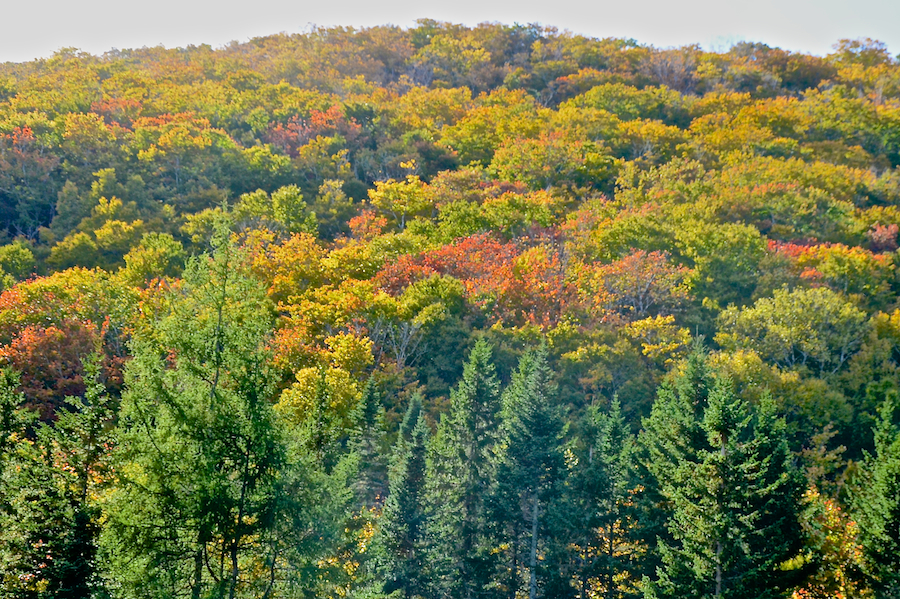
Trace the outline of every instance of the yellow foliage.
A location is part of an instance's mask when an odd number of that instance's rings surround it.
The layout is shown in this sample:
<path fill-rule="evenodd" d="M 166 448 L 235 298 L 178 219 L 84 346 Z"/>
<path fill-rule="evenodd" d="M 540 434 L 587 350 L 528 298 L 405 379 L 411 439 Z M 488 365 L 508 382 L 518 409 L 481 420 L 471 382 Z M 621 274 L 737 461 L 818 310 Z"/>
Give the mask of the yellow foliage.
<path fill-rule="evenodd" d="M 631 338 L 640 341 L 643 355 L 653 360 L 661 361 L 667 366 L 684 356 L 688 350 L 691 339 L 689 329 L 675 325 L 674 315 L 649 317 L 626 325 L 625 332 Z"/>
<path fill-rule="evenodd" d="M 426 184 L 415 175 L 408 175 L 405 181 L 390 180 L 385 182 L 375 182 L 375 189 L 369 190 L 369 203 L 374 207 L 393 216 L 397 223 L 400 230 L 404 229 L 408 217 L 423 211 L 432 206 L 432 199 L 428 193 Z"/>
<path fill-rule="evenodd" d="M 330 350 L 328 357 L 334 366 L 358 376 L 362 374 L 375 361 L 372 353 L 373 343 L 369 338 L 364 336 L 360 337 L 352 333 L 337 333 L 339 334 L 325 338 L 325 344 Z"/>
<path fill-rule="evenodd" d="M 296 381 L 288 388 L 283 391 L 275 409 L 291 424 L 298 425 L 304 421 L 315 403 L 318 384 L 323 371 L 316 367 L 310 367 L 299 370 L 296 374 Z M 347 419 L 353 408 L 361 397 L 361 391 L 358 383 L 348 371 L 338 367 L 326 367 L 324 371 L 325 384 L 329 393 L 331 400 L 330 408 L 338 418 Z"/>

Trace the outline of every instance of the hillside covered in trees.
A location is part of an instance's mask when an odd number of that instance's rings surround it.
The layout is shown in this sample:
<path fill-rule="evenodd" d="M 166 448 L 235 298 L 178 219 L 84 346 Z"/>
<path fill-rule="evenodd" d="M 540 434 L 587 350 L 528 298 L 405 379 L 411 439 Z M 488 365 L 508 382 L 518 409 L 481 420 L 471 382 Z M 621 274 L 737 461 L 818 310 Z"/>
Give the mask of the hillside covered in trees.
<path fill-rule="evenodd" d="M 422 19 L 415 28 L 321 29 L 210 48 L 120 50 L 97 57 L 66 49 L 43 61 L 0 64 L 0 517 L 0 598 L 100 598 L 617 599 L 630 597 L 889 598 L 900 594 L 900 63 L 876 40 L 843 40 L 824 58 L 743 42 L 719 54 L 694 47 L 659 49 L 623 39 L 593 39 L 539 26 L 462 26 Z"/>

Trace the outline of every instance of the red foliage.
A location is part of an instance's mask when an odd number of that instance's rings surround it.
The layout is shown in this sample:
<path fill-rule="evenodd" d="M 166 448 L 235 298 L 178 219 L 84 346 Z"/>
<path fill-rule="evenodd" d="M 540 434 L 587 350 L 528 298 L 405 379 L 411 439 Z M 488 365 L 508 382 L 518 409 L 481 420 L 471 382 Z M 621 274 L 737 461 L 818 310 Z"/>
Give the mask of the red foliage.
<path fill-rule="evenodd" d="M 465 238 L 432 251 L 414 255 L 405 255 L 386 265 L 376 277 L 376 282 L 383 290 L 397 296 L 408 286 L 416 281 L 428 278 L 436 274 L 453 276 L 463 282 L 470 294 L 479 290 L 486 290 L 496 285 L 499 280 L 506 279 L 511 276 L 513 260 L 521 253 L 515 243 L 502 243 L 489 234 L 481 234 Z"/>
<path fill-rule="evenodd" d="M 110 394 L 118 395 L 124 384 L 123 371 L 127 353 L 124 343 L 128 333 L 110 322 L 109 314 L 115 298 L 107 295 L 109 291 L 95 272 L 82 269 L 73 269 L 50 277 L 32 279 L 0 293 L 0 366 L 9 366 L 22 373 L 21 390 L 26 396 L 27 405 L 37 410 L 43 420 L 53 419 L 55 410 L 65 403 L 66 396 L 78 396 L 84 392 L 84 361 L 97 351 L 101 354 L 100 375 Z"/>
<path fill-rule="evenodd" d="M 803 242 L 784 242 L 769 239 L 768 244 L 768 251 L 778 253 L 792 259 L 796 259 L 804 255 L 810 254 L 816 243 L 811 241 Z"/>
<path fill-rule="evenodd" d="M 138 100 L 127 98 L 107 98 L 93 102 L 91 106 L 91 111 L 98 115 L 103 117 L 107 124 L 119 124 L 127 127 L 131 125 L 132 121 L 139 117 L 142 110 L 142 104 Z"/>
<path fill-rule="evenodd" d="M 870 248 L 873 252 L 891 252 L 898 249 L 898 244 L 897 239 L 900 228 L 897 224 L 884 225 L 876 224 L 866 234 L 869 240 Z"/>
<path fill-rule="evenodd" d="M 26 400 L 25 406 L 38 412 L 41 419 L 46 421 L 53 420 L 56 410 L 65 404 L 65 398 L 72 396 L 79 396 L 85 392 L 83 359 L 91 354 L 97 341 L 97 330 L 91 324 L 71 320 L 56 326 L 52 325 L 45 327 L 29 325 L 8 345 L 0 348 L 0 362 L 21 373 L 20 390 L 25 394 Z"/>
<path fill-rule="evenodd" d="M 380 288 L 393 295 L 398 295 L 412 283 L 436 275 L 449 275 L 461 281 L 465 287 L 469 301 L 482 309 L 490 318 L 513 324 L 530 324 L 548 325 L 558 322 L 575 294 L 573 289 L 567 284 L 558 249 L 550 245 L 540 245 L 524 250 L 515 242 L 503 243 L 488 233 L 465 238 L 435 250 L 415 255 L 405 255 L 386 265 L 375 279 Z"/>
<path fill-rule="evenodd" d="M 293 117 L 285 124 L 272 124 L 264 136 L 265 140 L 281 150 L 289 156 L 294 157 L 298 156 L 298 149 L 320 136 L 327 137 L 338 135 L 344 138 L 348 147 L 354 147 L 362 143 L 363 132 L 362 127 L 352 118 L 347 118 L 342 107 L 337 104 L 325 111 L 313 110 L 308 118 L 303 119 L 298 116 Z"/>

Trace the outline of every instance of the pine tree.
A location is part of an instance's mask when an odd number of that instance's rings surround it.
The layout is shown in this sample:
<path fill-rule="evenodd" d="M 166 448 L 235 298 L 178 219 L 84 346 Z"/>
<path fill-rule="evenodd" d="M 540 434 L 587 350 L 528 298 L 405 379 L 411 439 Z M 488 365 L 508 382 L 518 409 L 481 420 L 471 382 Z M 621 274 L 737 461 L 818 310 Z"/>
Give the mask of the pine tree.
<path fill-rule="evenodd" d="M 896 423 L 898 411 L 896 399 L 885 400 L 880 411 L 880 416 L 874 433 L 875 453 L 866 455 L 853 499 L 854 513 L 859 525 L 860 535 L 859 539 L 864 551 L 866 572 L 878 597 L 891 598 L 900 597 L 900 427 Z"/>
<path fill-rule="evenodd" d="M 429 433 L 422 409 L 421 395 L 416 394 L 412 398 L 400 428 L 397 442 L 392 452 L 389 476 L 389 494 L 385 502 L 378 530 L 377 545 L 380 556 L 382 574 L 385 580 L 384 591 L 389 594 L 400 588 L 406 599 L 425 594 L 426 582 L 423 575 L 425 556 L 424 552 L 425 522 L 424 506 L 426 455 Z"/>
<path fill-rule="evenodd" d="M 498 449 L 497 490 L 498 504 L 502 507 L 496 520 L 507 523 L 505 544 L 509 547 L 506 586 L 507 597 L 514 598 L 518 595 L 520 583 L 526 581 L 529 599 L 544 595 L 548 579 L 553 573 L 554 565 L 538 560 L 538 552 L 546 553 L 547 537 L 547 511 L 558 499 L 565 466 L 561 444 L 565 425 L 555 402 L 555 392 L 548 363 L 546 346 L 523 355 L 508 387 L 502 397 L 502 441 Z"/>
<path fill-rule="evenodd" d="M 493 557 L 489 534 L 485 503 L 495 477 L 495 462 L 492 456 L 498 437 L 500 402 L 499 385 L 491 359 L 491 347 L 483 340 L 479 340 L 471 352 L 458 385 L 451 393 L 449 413 L 442 419 L 430 451 L 427 478 L 428 482 L 427 499 L 430 579 L 436 596 L 458 599 L 471 599 L 484 595 L 491 578 Z"/>
<path fill-rule="evenodd" d="M 798 554 L 803 543 L 799 520 L 799 501 L 803 486 L 800 475 L 791 463 L 782 419 L 776 417 L 773 400 L 765 398 L 755 413 L 734 391 L 728 379 L 713 379 L 707 374 L 694 382 L 703 390 L 711 388 L 706 403 L 692 404 L 687 377 L 703 371 L 694 368 L 676 382 L 677 394 L 660 394 L 660 401 L 655 404 L 641 441 L 651 457 L 646 470 L 654 475 L 650 483 L 664 500 L 660 505 L 668 535 L 659 541 L 660 564 L 657 581 L 647 590 L 650 596 L 743 597 L 786 597 L 803 572 L 782 568 L 784 563 Z M 694 445 L 676 444 L 673 433 L 680 430 L 693 435 Z M 669 446 L 671 453 L 659 451 Z M 694 413 L 693 424 L 687 417 Z"/>

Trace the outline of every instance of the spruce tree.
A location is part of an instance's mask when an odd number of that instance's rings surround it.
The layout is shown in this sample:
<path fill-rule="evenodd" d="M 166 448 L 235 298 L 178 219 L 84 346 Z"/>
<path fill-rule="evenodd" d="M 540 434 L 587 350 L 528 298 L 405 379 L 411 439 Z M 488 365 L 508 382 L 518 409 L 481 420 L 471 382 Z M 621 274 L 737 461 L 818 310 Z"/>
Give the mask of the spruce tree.
<path fill-rule="evenodd" d="M 387 470 L 384 457 L 385 431 L 385 411 L 375 382 L 371 377 L 367 382 L 360 399 L 351 415 L 353 426 L 350 441 L 350 449 L 357 454 L 359 462 L 359 472 L 354 487 L 360 504 L 366 508 L 370 508 L 383 501 L 387 490 Z"/>
<path fill-rule="evenodd" d="M 646 424 L 642 441 L 649 457 L 647 470 L 653 478 L 647 482 L 661 498 L 659 506 L 667 534 L 660 538 L 658 549 L 661 560 L 657 580 L 647 589 L 650 596 L 761 598 L 787 597 L 803 572 L 783 568 L 783 564 L 797 555 L 803 545 L 798 512 L 803 483 L 797 470 L 793 467 L 787 447 L 783 420 L 776 416 L 774 402 L 766 397 L 755 413 L 734 391 L 728 379 L 714 379 L 707 373 L 693 381 L 702 389 L 711 389 L 705 402 L 693 404 L 688 377 L 704 371 L 692 368 L 676 381 L 677 393 L 662 392 Z M 694 444 L 676 443 L 678 429 Z"/>
<path fill-rule="evenodd" d="M 557 502 L 565 467 L 561 441 L 565 425 L 555 402 L 555 392 L 548 363 L 546 346 L 523 355 L 508 387 L 502 397 L 502 439 L 498 452 L 496 501 L 501 508 L 495 521 L 507 523 L 504 545 L 508 546 L 507 575 L 501 583 L 506 585 L 506 595 L 511 598 L 518 596 L 520 584 L 526 585 L 529 599 L 545 594 L 548 578 L 555 573 L 555 565 L 538 560 L 538 553 L 547 554 L 547 511 Z"/>
<path fill-rule="evenodd" d="M 875 453 L 866 455 L 853 499 L 854 513 L 859 525 L 859 539 L 865 555 L 865 568 L 878 597 L 891 598 L 900 597 L 900 427 L 896 423 L 898 412 L 896 398 L 884 401 L 874 433 Z"/>
<path fill-rule="evenodd" d="M 479 340 L 472 350 L 457 387 L 451 391 L 449 412 L 441 420 L 429 453 L 427 503 L 429 520 L 428 531 L 430 578 L 435 596 L 465 599 L 484 596 L 491 578 L 493 557 L 485 506 L 495 477 L 494 449 L 497 442 L 500 405 L 499 385 L 491 359 L 491 347 L 485 340 Z"/>
<path fill-rule="evenodd" d="M 711 377 L 707 367 L 705 349 L 697 344 L 689 355 L 679 376 L 665 381 L 660 387 L 649 418 L 644 420 L 638 446 L 638 458 L 635 464 L 637 476 L 642 486 L 642 492 L 636 496 L 637 524 L 635 534 L 650 550 L 642 564 L 646 574 L 653 575 L 661 564 L 657 548 L 661 543 L 673 541 L 667 526 L 667 518 L 671 510 L 671 501 L 665 491 L 666 487 L 676 485 L 676 466 L 683 462 L 695 462 L 699 451 L 705 446 L 705 436 L 699 424 L 707 403 Z"/>
<path fill-rule="evenodd" d="M 376 544 L 381 564 L 380 569 L 385 580 L 384 593 L 391 593 L 399 589 L 406 599 L 426 593 L 426 583 L 424 579 L 425 553 L 425 516 L 424 507 L 426 456 L 429 432 L 422 409 L 421 395 L 415 394 L 412 398 L 400 428 L 397 441 L 392 453 L 389 474 L 389 491 L 379 522 Z"/>
<path fill-rule="evenodd" d="M 376 500 L 370 484 L 371 468 L 382 459 L 375 452 L 380 432 L 382 411 L 373 383 L 368 386 L 353 412 L 349 428 L 333 407 L 333 389 L 327 380 L 325 369 L 320 369 L 310 407 L 302 421 L 291 426 L 286 422 L 290 460 L 289 481 L 283 492 L 300 500 L 288 505 L 300 519 L 284 529 L 275 540 L 274 553 L 282 555 L 285 562 L 290 563 L 288 584 L 314 596 L 331 596 L 352 590 L 365 595 L 374 584 L 366 554 L 356 554 L 360 543 L 367 534 L 372 518 L 369 501 Z"/>
<path fill-rule="evenodd" d="M 567 561 L 569 577 L 573 582 L 575 595 L 581 599 L 598 596 L 611 599 L 634 595 L 639 572 L 636 565 L 645 553 L 645 547 L 634 538 L 634 519 L 633 498 L 636 485 L 634 475 L 635 443 L 622 414 L 618 400 L 614 399 L 606 413 L 591 409 L 584 428 L 589 434 L 584 448 L 576 454 L 577 460 L 571 464 L 564 495 L 554 515 L 557 524 L 553 527 L 568 551 Z"/>

